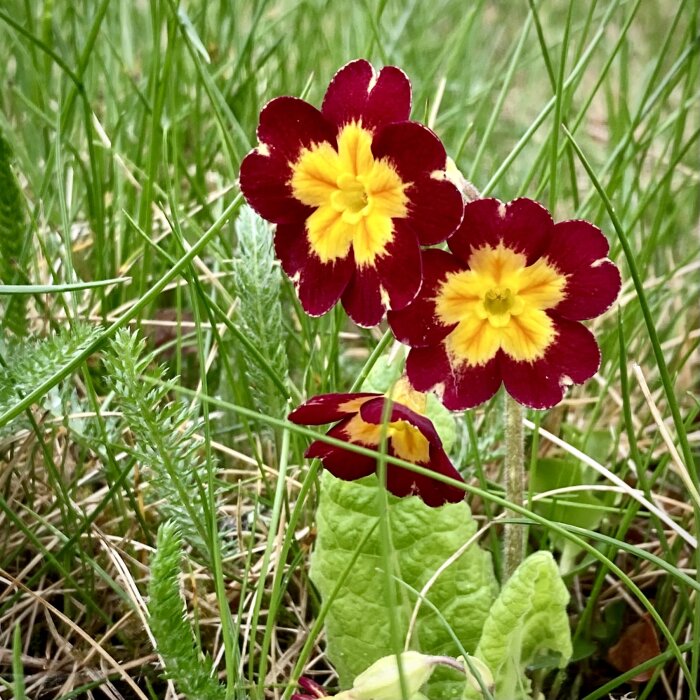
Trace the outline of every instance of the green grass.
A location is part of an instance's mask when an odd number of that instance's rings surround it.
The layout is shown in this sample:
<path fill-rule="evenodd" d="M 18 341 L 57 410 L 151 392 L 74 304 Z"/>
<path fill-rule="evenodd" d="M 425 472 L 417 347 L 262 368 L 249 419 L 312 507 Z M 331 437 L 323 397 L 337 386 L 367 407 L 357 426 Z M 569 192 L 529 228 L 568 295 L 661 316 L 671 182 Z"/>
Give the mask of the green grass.
<path fill-rule="evenodd" d="M 230 698 L 290 696 L 289 680 L 304 670 L 334 684 L 319 635 L 325 608 L 307 578 L 319 474 L 302 456 L 312 432 L 283 421 L 291 405 L 317 393 L 348 390 L 390 344 L 382 329 L 358 331 L 338 309 L 319 319 L 305 317 L 286 277 L 280 283 L 261 252 L 237 242 L 235 224 L 241 203 L 236 181 L 241 159 L 253 145 L 259 109 L 271 97 L 289 93 L 319 104 L 332 73 L 355 56 L 402 67 L 413 81 L 413 118 L 430 122 L 459 166 L 482 192 L 506 200 L 523 195 L 539 198 L 560 218 L 587 218 L 605 230 L 625 282 L 618 306 L 593 324 L 604 355 L 600 374 L 548 413 L 529 416 L 544 433 L 526 432 L 531 468 L 550 458 L 572 469 L 580 460 L 549 440 L 544 429 L 620 477 L 664 515 L 624 492 L 602 491 L 606 514 L 596 525 L 556 524 L 550 503 L 519 511 L 530 524 L 529 547 L 562 550 L 567 536 L 585 550 L 571 557 L 567 578 L 576 656 L 564 675 L 545 677 L 543 688 L 551 700 L 616 697 L 633 690 L 638 698 L 696 698 L 700 660 L 700 602 L 695 548 L 699 450 L 700 236 L 700 3 L 640 0 L 476 2 L 209 2 L 51 1 L 7 0 L 0 9 L 0 132 L 4 138 L 0 202 L 0 541 L 0 696 L 25 693 L 26 698 L 165 697 L 167 684 L 147 629 L 149 568 L 166 494 L 191 522 L 198 542 L 185 541 L 182 587 L 197 645 L 210 654 Z M 505 510 L 498 478 L 503 461 L 500 404 L 496 400 L 461 419 L 453 458 L 468 481 L 468 500 L 479 517 L 490 523 Z M 119 329 L 138 331 L 147 343 L 134 385 L 153 388 L 154 411 L 145 428 L 102 361 Z M 638 684 L 607 662 L 607 651 L 646 609 L 656 621 L 661 650 L 648 679 Z M 186 402 L 182 439 L 156 440 L 167 400 Z M 157 464 L 170 468 L 172 482 L 197 491 L 196 507 L 158 485 Z M 584 469 L 584 485 L 615 488 L 607 478 Z M 197 466 L 179 483 L 177 465 L 189 454 Z M 261 274 L 243 274 L 252 255 Z M 481 545 L 497 545 L 494 526 Z M 271 302 L 280 312 L 261 318 Z"/>

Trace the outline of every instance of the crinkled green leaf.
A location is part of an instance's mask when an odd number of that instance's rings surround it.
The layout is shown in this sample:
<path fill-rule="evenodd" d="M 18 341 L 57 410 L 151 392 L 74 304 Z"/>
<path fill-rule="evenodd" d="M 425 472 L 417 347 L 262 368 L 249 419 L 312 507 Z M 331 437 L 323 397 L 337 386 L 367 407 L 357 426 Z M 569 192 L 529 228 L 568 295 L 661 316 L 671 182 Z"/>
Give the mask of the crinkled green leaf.
<path fill-rule="evenodd" d="M 570 628 L 566 607 L 570 597 L 552 555 L 544 550 L 527 557 L 503 587 L 486 620 L 475 656 L 487 664 L 495 677 L 495 700 L 524 700 L 529 697 L 530 684 L 524 672 L 529 667 L 566 666 L 572 654 Z"/>
<path fill-rule="evenodd" d="M 399 353 L 391 359 L 385 356 L 379 358 L 374 365 L 361 387 L 361 391 L 384 393 L 400 378 L 404 367 L 404 358 L 402 353 Z M 452 449 L 456 440 L 456 427 L 454 415 L 432 394 L 427 395 L 426 415 L 433 423 L 443 444 L 445 451 L 449 453 Z"/>
<path fill-rule="evenodd" d="M 377 477 L 348 483 L 324 473 L 321 497 L 317 517 L 318 537 L 311 565 L 311 577 L 324 599 L 331 593 L 367 531 L 375 528 L 329 611 L 326 621 L 327 653 L 339 674 L 341 685 L 349 686 L 355 677 L 379 658 L 393 652 L 390 634 L 390 615 L 395 615 L 403 636 L 407 631 L 415 597 L 406 586 L 395 583 L 397 606 L 392 610 L 388 609 L 385 596 L 386 574 L 383 568 L 378 520 Z M 402 582 L 419 591 L 440 565 L 474 534 L 477 528 L 466 502 L 431 509 L 416 497 L 399 499 L 389 495 L 389 524 L 394 551 L 392 556 Z M 449 623 L 467 652 L 473 652 L 481 635 L 481 629 L 497 591 L 490 555 L 474 544 L 440 575 L 427 597 Z M 434 611 L 422 605 L 410 647 L 423 653 L 458 655 L 459 649 Z M 433 700 L 449 697 L 456 684 L 439 682 L 431 682 L 428 696 Z M 457 697 L 461 692 L 463 682 L 457 686 Z"/>

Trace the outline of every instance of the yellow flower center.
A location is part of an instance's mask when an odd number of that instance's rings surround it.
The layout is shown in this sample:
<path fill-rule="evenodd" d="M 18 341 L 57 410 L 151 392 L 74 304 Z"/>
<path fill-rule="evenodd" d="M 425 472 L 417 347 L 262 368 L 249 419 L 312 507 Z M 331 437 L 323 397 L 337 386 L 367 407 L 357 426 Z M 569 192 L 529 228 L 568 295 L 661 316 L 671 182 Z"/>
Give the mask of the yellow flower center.
<path fill-rule="evenodd" d="M 565 296 L 566 277 L 544 258 L 528 266 L 525 255 L 500 244 L 496 247 L 484 246 L 473 251 L 468 261 L 470 269 L 450 274 L 440 287 L 436 299 L 436 310 L 439 320 L 446 325 L 458 324 L 445 340 L 446 347 L 453 366 L 464 364 L 471 366 L 483 365 L 492 359 L 500 348 L 515 361 L 533 362 L 541 358 L 557 335 L 552 322 L 545 310 L 557 305 Z"/>
<path fill-rule="evenodd" d="M 511 290 L 507 288 L 495 287 L 487 292 L 484 299 L 484 309 L 488 317 L 502 316 L 511 310 L 515 302 L 515 298 Z"/>
<path fill-rule="evenodd" d="M 356 122 L 351 122 L 343 128 L 338 137 L 337 150 L 329 143 L 325 142 L 303 149 L 297 161 L 291 164 L 292 175 L 290 183 L 294 197 L 315 210 L 306 221 L 307 236 L 313 253 L 325 263 L 346 257 L 352 247 L 356 264 L 361 267 L 374 265 L 376 258 L 382 256 L 393 237 L 394 231 L 392 219 L 405 217 L 408 213 L 405 189 L 411 184 L 403 182 L 391 163 L 386 158 L 376 159 L 372 153 L 372 133 Z"/>

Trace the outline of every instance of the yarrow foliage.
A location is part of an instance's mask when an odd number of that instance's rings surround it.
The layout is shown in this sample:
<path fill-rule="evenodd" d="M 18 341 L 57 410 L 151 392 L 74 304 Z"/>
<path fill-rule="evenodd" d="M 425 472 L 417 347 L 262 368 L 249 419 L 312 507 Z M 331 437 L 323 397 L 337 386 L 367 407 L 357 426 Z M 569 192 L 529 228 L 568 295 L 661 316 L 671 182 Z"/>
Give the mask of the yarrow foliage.
<path fill-rule="evenodd" d="M 592 318 L 607 310 L 616 298 L 620 288 L 620 273 L 607 256 L 609 243 L 599 229 L 585 221 L 576 220 L 554 223 L 548 211 L 535 201 L 522 198 L 505 205 L 496 199 L 480 199 L 466 205 L 462 224 L 448 242 L 450 252 L 430 250 L 424 252 L 424 282 L 419 295 L 406 309 L 390 312 L 387 318 L 395 336 L 412 348 L 407 359 L 407 372 L 413 386 L 421 392 L 440 387 L 445 407 L 454 410 L 468 409 L 492 397 L 502 383 L 514 399 L 527 406 L 540 409 L 556 405 L 562 398 L 566 384 L 583 382 L 595 374 L 600 364 L 600 353 L 594 336 L 579 321 Z"/>
<path fill-rule="evenodd" d="M 377 393 L 328 394 L 314 397 L 291 412 L 289 419 L 297 424 L 318 425 L 339 421 L 328 431 L 327 436 L 377 450 L 385 436 L 387 454 L 429 469 L 438 474 L 460 481 L 461 477 L 448 458 L 432 422 L 421 413 L 425 410 L 425 396 L 410 389 L 407 380 L 398 381 L 392 394 L 391 407 L 386 406 L 387 397 Z M 387 489 L 396 496 L 418 495 L 428 506 L 439 506 L 447 502 L 460 502 L 465 495 L 462 489 L 391 464 L 387 464 L 386 481 Z M 375 473 L 377 466 L 376 458 L 351 451 L 316 439 L 306 451 L 307 458 L 320 458 L 325 468 L 337 477 L 346 480 L 360 479 Z"/>
<path fill-rule="evenodd" d="M 262 110 L 257 134 L 260 145 L 243 159 L 240 175 L 240 188 L 253 209 L 276 226 L 275 249 L 285 271 L 295 282 L 303 309 L 313 317 L 325 313 L 339 301 L 357 324 L 368 327 L 378 324 L 387 308 L 402 309 L 417 295 L 422 279 L 421 245 L 431 245 L 444 241 L 457 228 L 464 210 L 460 192 L 447 178 L 445 149 L 435 134 L 425 126 L 408 120 L 411 106 L 410 80 L 399 68 L 388 66 L 377 73 L 366 60 L 356 60 L 341 68 L 330 83 L 320 111 L 301 99 L 286 96 L 273 99 Z"/>

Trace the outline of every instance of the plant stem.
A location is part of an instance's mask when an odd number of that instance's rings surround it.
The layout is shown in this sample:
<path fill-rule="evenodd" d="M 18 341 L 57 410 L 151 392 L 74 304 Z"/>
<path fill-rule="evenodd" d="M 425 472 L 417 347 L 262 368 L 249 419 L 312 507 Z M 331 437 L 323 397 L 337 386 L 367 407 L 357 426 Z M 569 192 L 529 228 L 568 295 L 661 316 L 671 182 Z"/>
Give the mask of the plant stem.
<path fill-rule="evenodd" d="M 506 444 L 505 465 L 505 499 L 517 506 L 523 506 L 524 481 L 523 414 L 521 405 L 514 399 L 506 393 L 505 410 L 505 440 Z M 508 579 L 523 560 L 525 552 L 525 530 L 522 525 L 514 523 L 507 523 L 504 527 L 504 581 Z"/>

